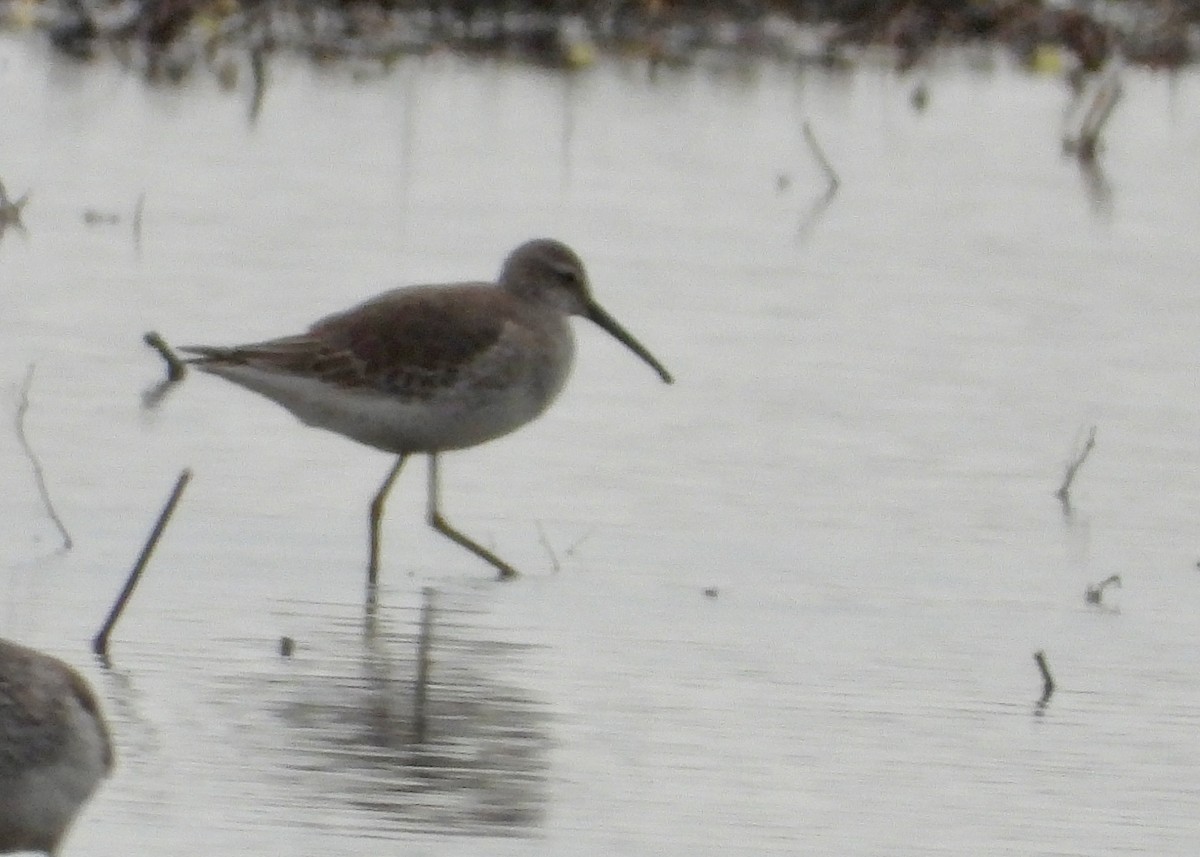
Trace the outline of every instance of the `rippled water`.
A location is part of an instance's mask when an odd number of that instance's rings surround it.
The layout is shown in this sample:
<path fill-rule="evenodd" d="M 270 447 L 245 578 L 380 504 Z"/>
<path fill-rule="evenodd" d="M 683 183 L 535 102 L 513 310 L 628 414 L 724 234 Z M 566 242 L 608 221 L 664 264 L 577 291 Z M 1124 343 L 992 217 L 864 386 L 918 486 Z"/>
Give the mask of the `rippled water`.
<path fill-rule="evenodd" d="M 1059 81 L 959 59 L 929 71 L 930 107 L 912 111 L 909 81 L 872 69 L 837 76 L 775 68 L 669 72 L 650 82 L 638 66 L 604 65 L 573 77 L 442 57 L 401 63 L 391 71 L 275 62 L 260 117 L 248 122 L 248 82 L 232 93 L 203 78 L 179 89 L 152 89 L 116 68 L 61 65 L 24 40 L 0 39 L 0 175 L 14 196 L 32 187 L 26 230 L 0 237 L 0 381 L 13 414 L 28 364 L 37 363 L 24 425 L 76 547 L 63 553 L 14 432 L 0 432 L 0 633 L 65 657 L 89 674 L 115 727 L 120 767 L 80 819 L 69 854 L 526 854 L 1192 854 L 1200 775 L 1197 539 L 1200 337 L 1197 78 L 1128 73 L 1097 175 L 1058 153 L 1066 93 Z M 365 609 L 366 505 L 390 465 L 386 457 L 298 424 L 275 406 L 209 378 L 192 378 L 149 414 L 140 399 L 163 369 L 139 338 L 152 327 L 174 342 L 235 342 L 283 334 L 393 284 L 491 276 L 510 247 L 538 233 L 564 238 L 587 260 L 598 298 L 677 375 L 667 388 L 630 354 L 581 322 L 578 366 L 563 399 L 532 427 L 444 462 L 443 501 L 449 519 L 527 572 L 511 585 L 425 527 L 422 462 L 408 464 L 388 507 L 379 608 Z M 196 473 L 101 666 L 87 647 L 182 466 Z M 1052 496 L 1090 425 L 1097 444 L 1075 481 L 1069 515 Z M 832 201 L 800 130 L 808 120 L 842 179 Z M 1059 688 L 1043 709 L 1033 651 L 1045 650 Z M 1089 606 L 1084 588 L 1116 572 L 1124 586 Z M 85 210 L 118 215 L 118 223 L 85 223 Z M 140 237 L 130 220 L 143 197 Z"/>

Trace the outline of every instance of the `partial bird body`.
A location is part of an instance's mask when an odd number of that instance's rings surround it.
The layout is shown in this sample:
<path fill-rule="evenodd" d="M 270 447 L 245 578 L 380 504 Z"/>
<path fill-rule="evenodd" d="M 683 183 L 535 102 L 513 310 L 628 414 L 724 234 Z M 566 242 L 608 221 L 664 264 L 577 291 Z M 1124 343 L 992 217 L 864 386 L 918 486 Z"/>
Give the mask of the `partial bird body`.
<path fill-rule="evenodd" d="M 110 735 L 95 698 L 83 678 L 65 663 L 26 647 L 0 639 L 0 854 L 26 850 L 54 855 L 76 815 L 114 764 Z"/>
<path fill-rule="evenodd" d="M 340 433 L 361 443 L 395 454 L 424 453 L 465 448 L 505 435 L 542 414 L 563 388 L 572 364 L 575 340 L 565 317 L 548 305 L 524 301 L 491 285 L 467 284 L 447 286 L 406 287 L 388 292 L 346 312 L 323 318 L 305 334 L 229 348 L 187 347 L 180 350 L 197 355 L 196 368 L 218 375 L 283 405 L 306 424 Z"/>

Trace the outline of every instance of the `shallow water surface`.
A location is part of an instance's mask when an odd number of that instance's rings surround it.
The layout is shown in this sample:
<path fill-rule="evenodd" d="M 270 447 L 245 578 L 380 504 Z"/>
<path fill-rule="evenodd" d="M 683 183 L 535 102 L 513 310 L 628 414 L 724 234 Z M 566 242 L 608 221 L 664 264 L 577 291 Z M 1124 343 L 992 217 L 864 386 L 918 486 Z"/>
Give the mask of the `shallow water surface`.
<path fill-rule="evenodd" d="M 28 364 L 37 363 L 24 425 L 76 547 L 63 553 L 14 432 L 0 432 L 0 629 L 79 665 L 96 686 L 115 730 L 120 765 L 73 831 L 69 854 L 861 854 L 1192 854 L 1200 775 L 1197 539 L 1200 338 L 1197 77 L 1130 74 L 1096 173 L 1060 156 L 1064 86 L 1007 67 L 948 61 L 928 71 L 930 107 L 912 112 L 908 81 L 868 68 L 839 77 L 767 66 L 755 71 L 686 70 L 649 81 L 637 66 L 602 65 L 573 77 L 442 57 L 402 62 L 389 73 L 277 61 L 258 121 L 248 122 L 246 96 L 201 79 L 178 89 L 151 89 L 116 67 L 63 66 L 27 41 L 0 39 L 0 174 L 14 195 L 33 188 L 25 225 L 0 237 L 0 370 L 12 413 Z M 454 523 L 527 573 L 510 584 L 424 526 L 424 462 L 409 462 L 388 505 L 378 607 L 364 606 L 367 504 L 390 464 L 385 456 L 298 424 L 278 407 L 209 377 L 193 377 L 148 413 L 140 399 L 163 369 L 140 335 L 155 328 L 173 342 L 237 342 L 284 334 L 394 284 L 492 277 L 510 247 L 541 233 L 567 240 L 587 261 L 598 299 L 677 375 L 672 387 L 583 321 L 573 381 L 546 416 L 508 438 L 444 459 L 443 508 Z M 114 638 L 109 668 L 91 660 L 87 647 L 182 466 L 195 475 Z M 1090 425 L 1098 436 L 1064 511 L 1052 494 Z M 842 178 L 832 201 L 800 130 L 807 120 Z M 1059 688 L 1043 709 L 1033 651 L 1045 650 Z M 1088 606 L 1083 589 L 1116 572 L 1124 586 Z M 118 223 L 85 223 L 86 209 L 118 215 Z"/>

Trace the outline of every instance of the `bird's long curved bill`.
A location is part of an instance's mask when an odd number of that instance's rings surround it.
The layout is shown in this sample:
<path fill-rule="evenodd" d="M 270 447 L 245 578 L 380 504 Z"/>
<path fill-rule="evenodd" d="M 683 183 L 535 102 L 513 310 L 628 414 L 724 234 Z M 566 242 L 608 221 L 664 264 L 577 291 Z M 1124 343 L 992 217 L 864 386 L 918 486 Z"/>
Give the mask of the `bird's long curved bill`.
<path fill-rule="evenodd" d="M 593 302 L 588 307 L 586 317 L 591 321 L 603 329 L 633 352 L 657 372 L 664 382 L 673 384 L 673 377 L 661 363 L 611 316 L 601 307 Z"/>

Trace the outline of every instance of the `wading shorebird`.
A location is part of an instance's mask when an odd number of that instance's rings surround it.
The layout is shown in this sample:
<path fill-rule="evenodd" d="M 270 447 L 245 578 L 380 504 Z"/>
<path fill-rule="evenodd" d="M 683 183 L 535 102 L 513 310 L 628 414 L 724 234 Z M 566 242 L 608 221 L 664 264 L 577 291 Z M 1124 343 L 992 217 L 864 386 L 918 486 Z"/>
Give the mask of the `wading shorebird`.
<path fill-rule="evenodd" d="M 579 315 L 597 324 L 653 368 L 666 384 L 674 381 L 668 370 L 592 298 L 583 264 L 572 250 L 556 240 L 538 239 L 519 246 L 506 258 L 496 283 L 463 283 L 401 287 L 316 322 L 307 333 L 233 347 L 190 346 L 179 349 L 193 356 L 187 362 L 277 402 L 306 424 L 325 429 L 398 456 L 370 505 L 368 582 L 373 588 L 378 574 L 380 521 L 387 495 L 407 456 L 423 453 L 429 457 L 427 521 L 433 528 L 495 567 L 502 578 L 517 575 L 516 569 L 448 524 L 438 508 L 438 455 L 443 452 L 471 447 L 510 433 L 542 414 L 563 388 L 573 363 L 574 339 L 568 316 Z"/>
<path fill-rule="evenodd" d="M 0 639 L 0 854 L 26 850 L 54 856 L 78 811 L 112 769 L 114 756 L 110 736 L 96 699 L 83 678 L 75 670 L 55 657 Z"/>

